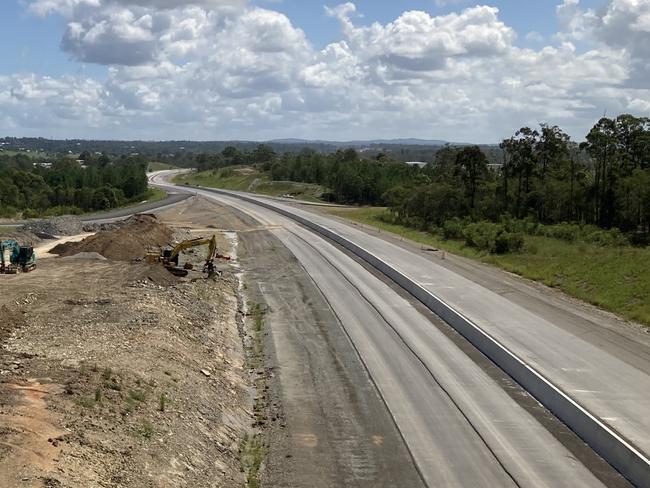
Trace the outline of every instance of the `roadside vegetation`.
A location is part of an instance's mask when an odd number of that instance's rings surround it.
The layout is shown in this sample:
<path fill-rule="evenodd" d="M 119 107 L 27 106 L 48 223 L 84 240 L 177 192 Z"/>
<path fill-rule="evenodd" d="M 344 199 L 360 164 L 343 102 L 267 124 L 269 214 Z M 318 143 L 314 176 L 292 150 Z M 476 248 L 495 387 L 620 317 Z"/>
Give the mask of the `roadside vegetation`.
<path fill-rule="evenodd" d="M 168 163 L 160 162 L 150 162 L 148 165 L 148 172 L 149 172 L 178 169 L 178 167 Z"/>
<path fill-rule="evenodd" d="M 146 174 L 146 161 L 138 156 L 131 157 L 111 158 L 105 155 L 81 154 L 78 160 L 63 156 L 57 159 L 37 159 L 21 154 L 12 155 L 0 154 L 0 217 L 20 217 L 27 218 L 68 214 L 78 214 L 112 209 L 145 200 L 154 200 L 163 198 L 163 192 L 149 189 Z"/>
<path fill-rule="evenodd" d="M 249 192 L 275 197 L 284 196 L 290 196 L 299 200 L 316 202 L 322 200 L 323 195 L 327 193 L 326 189 L 319 185 L 289 181 L 273 181 L 270 175 L 260 171 L 252 166 L 241 165 L 243 166 L 232 166 L 194 173 L 180 175 L 174 180 L 178 183 Z"/>
<path fill-rule="evenodd" d="M 253 426 L 256 430 L 249 433 L 240 441 L 239 453 L 241 468 L 245 475 L 246 483 L 246 488 L 259 488 L 261 484 L 261 472 L 267 450 L 262 429 L 267 426 L 268 419 L 267 415 L 269 403 L 268 392 L 268 378 L 265 372 L 265 344 L 264 340 L 265 328 L 264 316 L 266 311 L 261 304 L 249 301 L 247 309 L 247 319 L 245 323 L 247 336 L 251 340 L 245 341 L 246 365 L 254 372 L 253 377 L 256 392 L 253 406 L 254 422 Z"/>
<path fill-rule="evenodd" d="M 263 143 L 250 152 L 231 147 L 218 154 L 197 156 L 194 161 L 200 173 L 181 178 L 185 183 L 259 192 L 260 182 L 269 185 L 290 181 L 327 188 L 319 198 L 333 202 L 381 207 L 340 212 L 349 218 L 395 232 L 417 241 L 491 264 L 561 289 L 574 296 L 639 322 L 650 324 L 650 260 L 650 119 L 622 115 L 599 120 L 578 145 L 560 127 L 541 124 L 538 129 L 523 127 L 499 144 L 499 157 L 477 146 L 445 146 L 436 151 L 428 163 L 421 165 L 402 164 L 391 152 L 367 154 L 348 149 L 327 154 L 308 149 L 279 155 Z"/>
<path fill-rule="evenodd" d="M 454 221 L 451 226 L 427 230 L 418 230 L 395 222 L 394 216 L 387 208 L 363 207 L 359 208 L 329 208 L 328 213 L 388 232 L 392 233 L 430 248 L 437 249 L 492 265 L 521 276 L 557 288 L 570 295 L 631 320 L 650 326 L 650 303 L 647 298 L 650 294 L 650 248 L 629 245 L 619 231 L 603 231 L 595 227 L 564 224 L 546 226 L 528 221 L 514 221 L 502 223 L 505 228 L 518 228 L 523 235 L 523 243 L 518 251 L 500 254 L 489 251 L 495 244 L 493 227 L 489 226 L 482 231 L 462 221 Z"/>

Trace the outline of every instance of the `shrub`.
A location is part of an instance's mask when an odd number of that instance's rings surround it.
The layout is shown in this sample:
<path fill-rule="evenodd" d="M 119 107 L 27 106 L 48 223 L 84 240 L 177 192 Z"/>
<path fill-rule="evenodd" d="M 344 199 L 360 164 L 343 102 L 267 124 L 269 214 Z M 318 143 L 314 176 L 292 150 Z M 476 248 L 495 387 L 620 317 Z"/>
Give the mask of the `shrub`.
<path fill-rule="evenodd" d="M 395 224 L 397 220 L 395 214 L 392 214 L 394 213 L 390 211 L 386 211 L 378 215 L 378 220 L 385 223 L 390 224 Z"/>
<path fill-rule="evenodd" d="M 505 216 L 501 218 L 501 223 L 504 227 L 507 232 L 514 233 L 522 233 L 526 235 L 534 235 L 538 234 L 540 225 L 534 218 L 530 217 L 523 219 L 514 219 L 509 216 Z"/>
<path fill-rule="evenodd" d="M 28 209 L 23 210 L 23 218 L 28 218 L 26 219 L 34 218 L 38 218 L 41 214 L 41 212 L 37 210 L 30 208 L 26 208 Z"/>
<path fill-rule="evenodd" d="M 496 238 L 494 252 L 498 254 L 504 254 L 521 251 L 524 245 L 524 235 L 518 231 L 513 233 L 504 231 L 498 234 Z"/>
<path fill-rule="evenodd" d="M 5 218 L 11 218 L 15 217 L 18 212 L 18 211 L 15 207 L 9 206 L 0 206 L 0 217 Z"/>
<path fill-rule="evenodd" d="M 464 231 L 465 241 L 466 245 L 484 251 L 494 254 L 503 254 L 521 251 L 524 246 L 524 234 L 521 232 L 509 232 L 503 224 L 497 224 L 489 222 L 480 222 L 467 225 Z"/>
<path fill-rule="evenodd" d="M 73 206 L 55 206 L 45 210 L 42 215 L 47 217 L 51 216 L 72 215 L 79 215 L 83 212 L 79 207 Z"/>
<path fill-rule="evenodd" d="M 547 237 L 563 240 L 569 242 L 575 242 L 581 234 L 581 228 L 579 225 L 575 224 L 562 223 L 562 224 L 539 226 L 537 233 Z"/>
<path fill-rule="evenodd" d="M 617 247 L 629 245 L 629 240 L 623 235 L 619 229 L 614 228 L 609 230 L 595 230 L 584 236 L 585 243 L 586 242 L 605 247 Z"/>
<path fill-rule="evenodd" d="M 504 231 L 501 225 L 488 222 L 480 222 L 478 223 L 469 224 L 465 229 L 465 241 L 466 245 L 474 248 L 492 253 L 496 251 L 496 239 L 498 235 Z"/>
<path fill-rule="evenodd" d="M 465 226 L 463 222 L 457 218 L 453 218 L 455 219 L 448 220 L 444 222 L 442 230 L 442 235 L 444 239 L 461 239 L 465 238 Z"/>

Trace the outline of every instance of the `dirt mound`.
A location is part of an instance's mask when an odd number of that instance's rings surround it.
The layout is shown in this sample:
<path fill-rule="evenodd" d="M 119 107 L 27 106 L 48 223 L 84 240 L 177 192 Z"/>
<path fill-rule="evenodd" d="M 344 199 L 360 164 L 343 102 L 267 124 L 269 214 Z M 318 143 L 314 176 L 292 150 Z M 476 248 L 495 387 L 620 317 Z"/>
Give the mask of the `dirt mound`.
<path fill-rule="evenodd" d="M 69 256 L 64 257 L 63 259 L 78 259 L 99 260 L 106 260 L 106 258 L 100 254 L 96 252 L 80 252 L 80 253 Z"/>
<path fill-rule="evenodd" d="M 154 215 L 145 214 L 143 215 L 136 215 L 126 220 L 123 226 L 112 230 L 100 232 L 77 243 L 67 243 L 56 246 L 51 252 L 63 256 L 71 256 L 81 253 L 98 253 L 110 260 L 129 261 L 143 257 L 148 249 L 155 247 L 162 247 L 168 245 L 173 239 L 173 230 L 158 221 Z"/>
<path fill-rule="evenodd" d="M 133 280 L 141 283 L 150 282 L 160 286 L 167 287 L 179 282 L 181 280 L 172 274 L 163 266 L 159 264 L 137 263 L 133 265 Z"/>
<path fill-rule="evenodd" d="M 6 230 L 0 228 L 0 240 L 16 240 L 19 244 L 32 245 L 40 243 L 43 240 L 33 233 L 22 229 L 16 229 Z"/>
<path fill-rule="evenodd" d="M 83 223 L 78 217 L 72 216 L 61 216 L 48 219 L 38 220 L 27 223 L 24 227 L 27 230 L 39 236 L 63 236 L 76 235 L 83 232 Z"/>

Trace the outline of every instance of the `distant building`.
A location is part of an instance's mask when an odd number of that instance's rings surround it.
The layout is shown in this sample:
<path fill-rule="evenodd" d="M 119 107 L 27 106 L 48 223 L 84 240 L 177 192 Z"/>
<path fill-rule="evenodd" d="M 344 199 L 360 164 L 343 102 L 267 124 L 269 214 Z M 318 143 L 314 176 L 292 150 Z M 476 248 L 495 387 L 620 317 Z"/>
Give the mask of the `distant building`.
<path fill-rule="evenodd" d="M 425 167 L 428 163 L 426 162 L 415 161 L 412 161 L 404 163 L 411 166 L 417 166 L 421 168 Z"/>

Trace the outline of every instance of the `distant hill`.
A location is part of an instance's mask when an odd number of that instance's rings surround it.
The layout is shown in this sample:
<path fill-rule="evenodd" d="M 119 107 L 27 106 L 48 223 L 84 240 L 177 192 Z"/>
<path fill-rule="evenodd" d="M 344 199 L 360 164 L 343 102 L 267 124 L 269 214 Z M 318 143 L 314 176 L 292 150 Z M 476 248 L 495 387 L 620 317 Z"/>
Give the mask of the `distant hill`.
<path fill-rule="evenodd" d="M 438 140 L 428 140 L 412 138 L 394 139 L 361 140 L 347 141 L 310 140 L 303 139 L 276 139 L 267 142 L 271 144 L 285 144 L 308 145 L 318 144 L 319 145 L 327 145 L 339 147 L 365 147 L 379 145 L 391 145 L 414 146 L 442 146 L 448 144 L 448 141 Z M 465 145 L 461 143 L 452 143 L 455 145 Z"/>
<path fill-rule="evenodd" d="M 243 151 L 251 151 L 261 143 L 254 141 L 126 141 L 112 140 L 88 140 L 80 139 L 58 140 L 39 138 L 24 138 L 6 137 L 0 139 L 0 155 L 16 152 L 20 152 L 48 157 L 64 154 L 74 156 L 86 151 L 92 153 L 105 153 L 119 156 L 126 155 L 141 155 L 156 161 L 165 162 L 173 161 L 177 164 L 193 161 L 194 155 L 202 153 L 218 153 L 228 146 L 233 146 Z M 441 140 L 429 140 L 410 138 L 340 141 L 311 140 L 289 138 L 265 141 L 278 154 L 309 149 L 326 154 L 335 152 L 340 149 L 349 148 L 357 149 L 366 159 L 373 159 L 385 153 L 400 162 L 414 161 L 429 162 L 434 161 L 436 152 L 449 142 Z M 499 162 L 501 158 L 498 146 L 488 145 L 481 145 L 491 162 Z M 467 144 L 457 143 L 448 143 L 454 146 L 462 146 Z"/>

